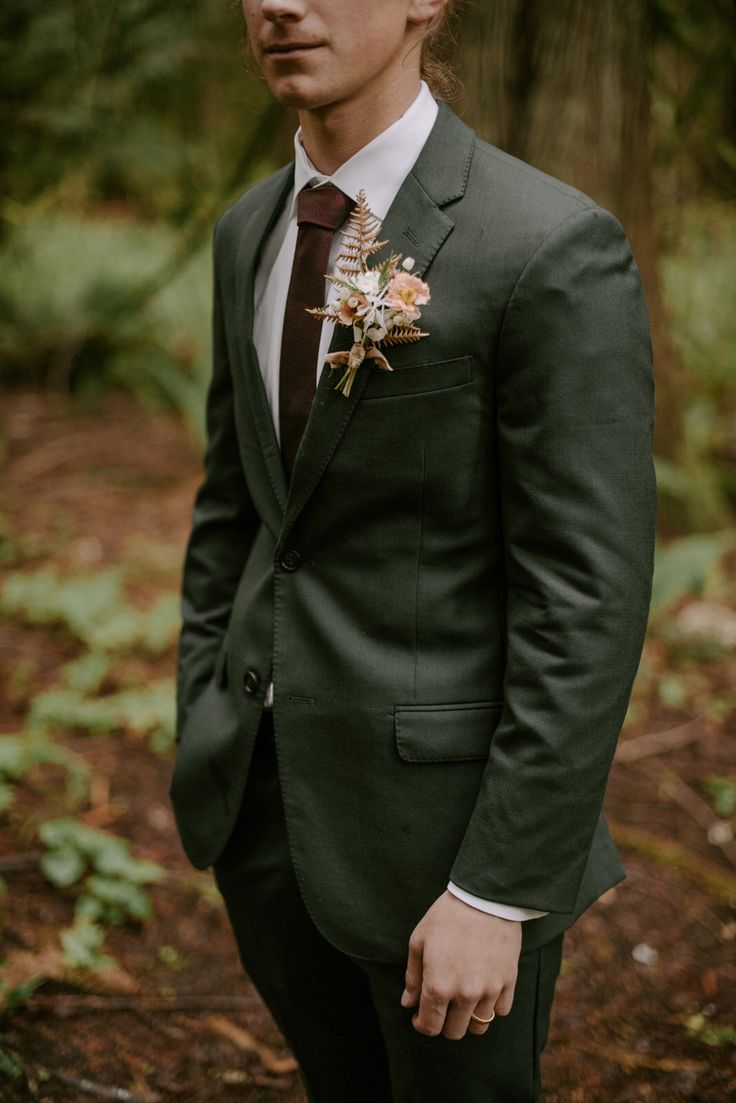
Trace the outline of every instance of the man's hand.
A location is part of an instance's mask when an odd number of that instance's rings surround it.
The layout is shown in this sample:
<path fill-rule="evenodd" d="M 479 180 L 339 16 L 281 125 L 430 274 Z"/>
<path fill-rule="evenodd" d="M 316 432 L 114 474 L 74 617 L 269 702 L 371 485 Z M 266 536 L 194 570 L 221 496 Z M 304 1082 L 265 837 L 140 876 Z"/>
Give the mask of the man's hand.
<path fill-rule="evenodd" d="M 479 1024 L 470 1018 L 471 1011 L 483 1018 L 510 1013 L 512 1005 L 522 939 L 521 922 L 489 914 L 462 901 L 446 890 L 428 910 L 410 936 L 405 990 L 400 1001 L 404 1007 L 419 1005 L 419 1009 L 411 1019 L 417 1032 L 429 1035 L 443 1034 L 446 1038 L 456 1040 L 468 1033 L 483 1034 L 491 1024 Z"/>

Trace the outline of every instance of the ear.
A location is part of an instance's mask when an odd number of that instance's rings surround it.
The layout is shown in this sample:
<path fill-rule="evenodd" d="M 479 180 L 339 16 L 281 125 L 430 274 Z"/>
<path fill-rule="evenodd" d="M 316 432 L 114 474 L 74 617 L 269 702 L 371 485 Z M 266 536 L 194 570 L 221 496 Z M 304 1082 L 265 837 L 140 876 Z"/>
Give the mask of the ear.
<path fill-rule="evenodd" d="M 414 25 L 418 25 L 427 24 L 433 21 L 439 22 L 443 16 L 448 0 L 411 0 L 407 14 L 407 23 Z"/>

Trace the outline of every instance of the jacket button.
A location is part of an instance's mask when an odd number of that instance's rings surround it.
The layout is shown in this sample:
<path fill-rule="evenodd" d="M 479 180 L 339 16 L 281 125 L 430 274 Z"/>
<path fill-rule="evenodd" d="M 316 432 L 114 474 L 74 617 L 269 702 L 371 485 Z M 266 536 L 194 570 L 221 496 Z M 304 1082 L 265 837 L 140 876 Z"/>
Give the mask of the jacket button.
<path fill-rule="evenodd" d="M 249 670 L 245 673 L 243 681 L 245 692 L 251 695 L 255 694 L 259 688 L 260 680 L 258 675 L 254 670 Z"/>
<path fill-rule="evenodd" d="M 280 564 L 283 569 L 287 571 L 294 571 L 298 569 L 302 561 L 300 553 L 294 549 L 286 550 L 280 559 Z"/>

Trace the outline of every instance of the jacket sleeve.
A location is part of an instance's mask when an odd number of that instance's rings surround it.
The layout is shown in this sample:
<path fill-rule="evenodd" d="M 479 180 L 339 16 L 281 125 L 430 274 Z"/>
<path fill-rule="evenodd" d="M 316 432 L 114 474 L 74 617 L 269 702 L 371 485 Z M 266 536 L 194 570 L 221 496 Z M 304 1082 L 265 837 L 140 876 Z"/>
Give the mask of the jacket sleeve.
<path fill-rule="evenodd" d="M 185 554 L 181 588 L 181 627 L 178 649 L 176 680 L 176 743 L 180 741 L 185 714 L 213 674 L 216 658 L 228 624 L 234 594 L 258 526 L 258 517 L 246 484 L 237 439 L 231 369 L 228 357 L 218 276 L 217 245 L 221 219 L 215 229 L 213 244 L 212 371 L 206 398 L 206 445 L 203 477 L 195 496 L 191 529 Z"/>
<path fill-rule="evenodd" d="M 606 210 L 593 206 L 574 213 L 549 234 L 526 265 L 509 300 L 499 340 L 497 364 L 497 433 L 506 588 L 504 705 L 472 814 L 450 871 L 452 882 L 486 899 L 553 912 L 573 912 L 642 649 L 650 603 L 654 553 L 656 488 L 652 451 L 654 393 L 649 322 L 638 271 L 620 223 Z"/>

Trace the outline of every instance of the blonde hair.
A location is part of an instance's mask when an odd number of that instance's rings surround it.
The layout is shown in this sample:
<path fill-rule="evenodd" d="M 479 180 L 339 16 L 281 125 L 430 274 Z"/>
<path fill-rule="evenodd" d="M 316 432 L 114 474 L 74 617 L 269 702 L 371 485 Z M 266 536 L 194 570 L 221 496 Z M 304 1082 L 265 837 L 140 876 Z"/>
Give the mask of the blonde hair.
<path fill-rule="evenodd" d="M 457 44 L 456 34 L 463 0 L 447 0 L 444 10 L 430 25 L 422 41 L 420 69 L 422 78 L 426 81 L 434 95 L 444 100 L 457 100 L 463 92 L 463 85 L 448 60 Z"/>

